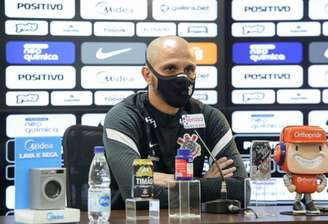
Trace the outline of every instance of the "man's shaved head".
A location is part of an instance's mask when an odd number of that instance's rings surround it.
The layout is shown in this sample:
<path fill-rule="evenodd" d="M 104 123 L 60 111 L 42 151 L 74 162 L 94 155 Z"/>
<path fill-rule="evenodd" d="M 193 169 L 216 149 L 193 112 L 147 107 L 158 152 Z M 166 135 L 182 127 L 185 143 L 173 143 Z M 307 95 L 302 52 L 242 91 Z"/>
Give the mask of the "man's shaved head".
<path fill-rule="evenodd" d="M 147 59 L 146 64 L 142 69 L 143 76 L 148 85 L 148 95 L 150 103 L 162 112 L 170 114 L 175 114 L 190 98 L 194 90 L 194 85 L 196 77 L 196 58 L 193 50 L 190 44 L 183 38 L 176 36 L 165 36 L 154 39 L 148 46 L 146 54 Z"/>
<path fill-rule="evenodd" d="M 184 39 L 180 37 L 176 36 L 164 36 L 155 39 L 148 45 L 147 52 L 146 57 L 147 55 L 147 60 L 154 66 L 161 61 L 166 59 L 169 58 L 176 58 L 174 57 L 183 58 L 188 57 L 195 61 L 195 56 L 193 51 L 189 43 Z"/>

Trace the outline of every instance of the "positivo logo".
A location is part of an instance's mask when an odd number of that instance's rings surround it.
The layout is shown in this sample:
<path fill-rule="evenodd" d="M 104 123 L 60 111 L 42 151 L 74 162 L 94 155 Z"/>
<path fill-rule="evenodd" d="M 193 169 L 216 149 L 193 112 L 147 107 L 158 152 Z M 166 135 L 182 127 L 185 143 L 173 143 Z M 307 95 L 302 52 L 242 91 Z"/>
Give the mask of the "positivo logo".
<path fill-rule="evenodd" d="M 59 81 L 64 80 L 64 74 L 57 73 L 59 74 L 43 73 L 34 74 L 28 73 L 20 73 L 18 74 L 17 75 L 17 80 L 35 81 L 40 80 L 45 80 L 50 81 L 48 80 L 54 81 L 58 80 Z"/>
<path fill-rule="evenodd" d="M 254 80 L 289 80 L 291 78 L 291 74 L 289 73 L 245 73 L 243 76 L 244 79 L 247 80 L 249 79 Z"/>
<path fill-rule="evenodd" d="M 291 7 L 288 5 L 280 5 L 282 6 L 276 5 L 267 6 L 263 5 L 264 6 L 257 5 L 253 5 L 255 6 L 245 6 L 244 8 L 244 12 L 254 12 L 252 13 L 261 12 L 267 13 L 270 12 L 289 12 L 291 11 Z"/>
<path fill-rule="evenodd" d="M 64 9 L 64 8 L 63 4 L 40 3 L 23 3 L 19 2 L 21 3 L 17 3 L 17 9 L 32 10 L 56 10 L 60 11 Z"/>

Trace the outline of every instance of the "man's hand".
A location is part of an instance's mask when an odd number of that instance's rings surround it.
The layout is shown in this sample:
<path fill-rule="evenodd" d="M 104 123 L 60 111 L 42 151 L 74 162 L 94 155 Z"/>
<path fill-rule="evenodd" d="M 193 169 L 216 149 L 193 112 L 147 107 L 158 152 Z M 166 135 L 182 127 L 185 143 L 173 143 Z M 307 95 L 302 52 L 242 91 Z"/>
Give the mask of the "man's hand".
<path fill-rule="evenodd" d="M 154 185 L 160 186 L 163 187 L 167 187 L 170 182 L 174 185 L 173 181 L 175 180 L 174 175 L 172 174 L 167 174 L 158 172 L 154 172 L 153 175 L 154 181 Z M 169 186 L 172 187 L 172 185 Z"/>
<path fill-rule="evenodd" d="M 231 159 L 227 159 L 227 157 L 223 157 L 217 160 L 216 161 L 217 165 L 221 168 L 223 175 L 225 178 L 233 176 L 233 172 L 236 171 L 236 167 L 234 167 L 226 168 L 229 167 L 232 163 L 233 165 L 233 160 Z M 213 163 L 208 171 L 204 177 L 207 178 L 211 178 L 220 177 L 220 174 L 218 169 L 216 165 Z"/>

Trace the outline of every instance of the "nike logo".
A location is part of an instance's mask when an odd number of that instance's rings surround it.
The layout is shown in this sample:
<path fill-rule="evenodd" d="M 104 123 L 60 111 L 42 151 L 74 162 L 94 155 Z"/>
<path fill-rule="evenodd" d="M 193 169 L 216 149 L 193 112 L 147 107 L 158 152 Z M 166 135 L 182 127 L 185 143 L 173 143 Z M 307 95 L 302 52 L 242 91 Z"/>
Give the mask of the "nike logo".
<path fill-rule="evenodd" d="M 328 57 L 328 48 L 327 48 L 324 53 L 324 55 L 327 59 Z"/>
<path fill-rule="evenodd" d="M 153 144 L 149 142 L 149 148 L 153 148 L 154 146 L 159 145 L 157 143 Z"/>
<path fill-rule="evenodd" d="M 148 160 L 149 159 L 153 161 L 159 161 L 160 159 L 158 157 L 148 156 Z"/>
<path fill-rule="evenodd" d="M 131 48 L 127 48 L 113 51 L 107 52 L 103 52 L 103 48 L 100 48 L 96 53 L 96 58 L 100 60 L 106 59 L 112 57 L 129 51 L 133 49 Z"/>

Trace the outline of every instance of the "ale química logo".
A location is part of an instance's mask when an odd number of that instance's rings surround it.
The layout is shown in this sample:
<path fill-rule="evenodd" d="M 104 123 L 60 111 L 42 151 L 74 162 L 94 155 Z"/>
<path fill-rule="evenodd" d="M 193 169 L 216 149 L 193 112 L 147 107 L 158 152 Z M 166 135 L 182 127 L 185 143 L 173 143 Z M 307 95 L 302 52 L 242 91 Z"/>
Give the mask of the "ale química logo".
<path fill-rule="evenodd" d="M 71 42 L 55 42 L 39 41 L 41 42 L 33 41 L 9 41 L 6 45 L 6 58 L 8 63 L 17 64 L 70 64 L 74 63 L 75 59 L 75 45 Z"/>
<path fill-rule="evenodd" d="M 279 64 L 296 63 L 300 63 L 303 59 L 303 47 L 301 43 L 297 42 L 272 42 L 266 43 L 249 42 L 245 43 L 235 43 L 233 46 L 233 62 L 237 64 Z"/>

